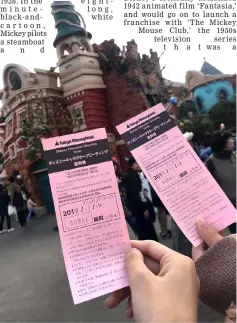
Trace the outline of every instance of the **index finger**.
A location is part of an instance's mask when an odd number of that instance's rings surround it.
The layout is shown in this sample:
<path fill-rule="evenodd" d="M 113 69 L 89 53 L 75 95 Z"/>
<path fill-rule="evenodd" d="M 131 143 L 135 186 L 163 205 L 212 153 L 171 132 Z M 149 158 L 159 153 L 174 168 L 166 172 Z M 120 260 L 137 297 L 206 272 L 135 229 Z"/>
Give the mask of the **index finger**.
<path fill-rule="evenodd" d="M 105 304 L 108 308 L 112 309 L 116 307 L 119 303 L 126 299 L 131 293 L 130 289 L 131 288 L 128 287 L 115 291 L 106 299 Z"/>
<path fill-rule="evenodd" d="M 172 255 L 176 254 L 176 252 L 161 244 L 157 242 L 151 240 L 147 240 L 143 241 L 132 240 L 131 243 L 133 248 L 137 248 L 144 256 L 147 256 L 155 260 L 160 262 L 162 258 L 166 255 Z"/>

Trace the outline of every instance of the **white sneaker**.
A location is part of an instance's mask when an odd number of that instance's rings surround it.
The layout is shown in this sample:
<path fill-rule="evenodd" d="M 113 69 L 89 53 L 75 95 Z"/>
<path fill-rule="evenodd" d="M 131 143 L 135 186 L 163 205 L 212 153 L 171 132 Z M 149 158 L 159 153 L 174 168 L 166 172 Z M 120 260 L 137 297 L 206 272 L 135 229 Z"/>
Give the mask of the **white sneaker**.
<path fill-rule="evenodd" d="M 11 232 L 15 230 L 16 229 L 12 228 L 7 231 L 10 232 Z"/>
<path fill-rule="evenodd" d="M 0 234 L 4 233 L 2 232 L 4 231 L 0 231 Z"/>

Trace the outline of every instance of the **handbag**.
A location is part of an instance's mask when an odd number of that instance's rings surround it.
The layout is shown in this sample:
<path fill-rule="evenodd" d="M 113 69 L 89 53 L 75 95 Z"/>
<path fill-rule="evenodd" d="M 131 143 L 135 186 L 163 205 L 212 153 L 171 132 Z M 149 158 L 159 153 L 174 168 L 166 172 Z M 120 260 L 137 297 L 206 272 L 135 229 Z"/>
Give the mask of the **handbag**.
<path fill-rule="evenodd" d="M 10 205 L 8 207 L 8 212 L 9 216 L 16 215 L 17 213 L 16 208 L 14 206 Z"/>

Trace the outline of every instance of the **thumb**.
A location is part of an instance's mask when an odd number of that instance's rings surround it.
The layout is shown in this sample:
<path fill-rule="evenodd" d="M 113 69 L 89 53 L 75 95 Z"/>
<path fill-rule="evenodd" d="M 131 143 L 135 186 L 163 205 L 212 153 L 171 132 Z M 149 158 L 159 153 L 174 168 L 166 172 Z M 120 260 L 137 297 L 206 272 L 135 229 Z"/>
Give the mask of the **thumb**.
<path fill-rule="evenodd" d="M 136 288 L 140 290 L 143 287 L 140 285 L 143 285 L 147 283 L 147 278 L 149 278 L 151 274 L 151 273 L 148 269 L 144 263 L 144 259 L 142 253 L 137 249 L 131 249 L 131 251 L 127 254 L 126 261 L 126 267 L 127 269 L 130 286 L 132 290 Z"/>
<path fill-rule="evenodd" d="M 203 219 L 198 219 L 197 222 L 197 230 L 200 236 L 207 245 L 209 247 L 210 247 L 215 244 L 221 240 L 222 240 L 222 237 L 217 231 L 212 224 L 209 223 Z"/>

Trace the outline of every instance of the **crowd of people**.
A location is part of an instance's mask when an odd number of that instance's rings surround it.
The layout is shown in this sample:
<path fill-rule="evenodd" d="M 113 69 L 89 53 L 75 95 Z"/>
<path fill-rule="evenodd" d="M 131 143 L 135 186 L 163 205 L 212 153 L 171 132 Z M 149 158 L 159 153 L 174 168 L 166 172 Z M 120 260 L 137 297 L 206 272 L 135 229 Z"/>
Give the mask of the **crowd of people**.
<path fill-rule="evenodd" d="M 28 193 L 21 181 L 21 177 L 19 176 L 9 178 L 5 185 L 0 184 L 0 234 L 7 232 L 11 232 L 15 230 L 15 228 L 12 228 L 11 222 L 11 217 L 15 217 L 16 220 L 19 224 L 19 228 L 23 228 L 27 226 L 27 223 L 31 220 L 31 216 L 35 215 L 34 208 L 38 205 L 32 200 L 30 192 Z M 3 228 L 6 221 L 6 229 Z"/>
<path fill-rule="evenodd" d="M 202 146 L 195 142 L 194 138 L 191 139 L 191 143 L 193 146 L 196 152 L 204 163 L 216 181 L 222 189 L 233 205 L 236 209 L 236 132 L 235 127 L 229 130 L 225 130 L 223 125 L 221 125 L 222 130 L 214 132 L 214 133 L 207 136 L 206 145 Z M 236 233 L 236 224 L 234 224 L 229 227 L 231 233 Z"/>

